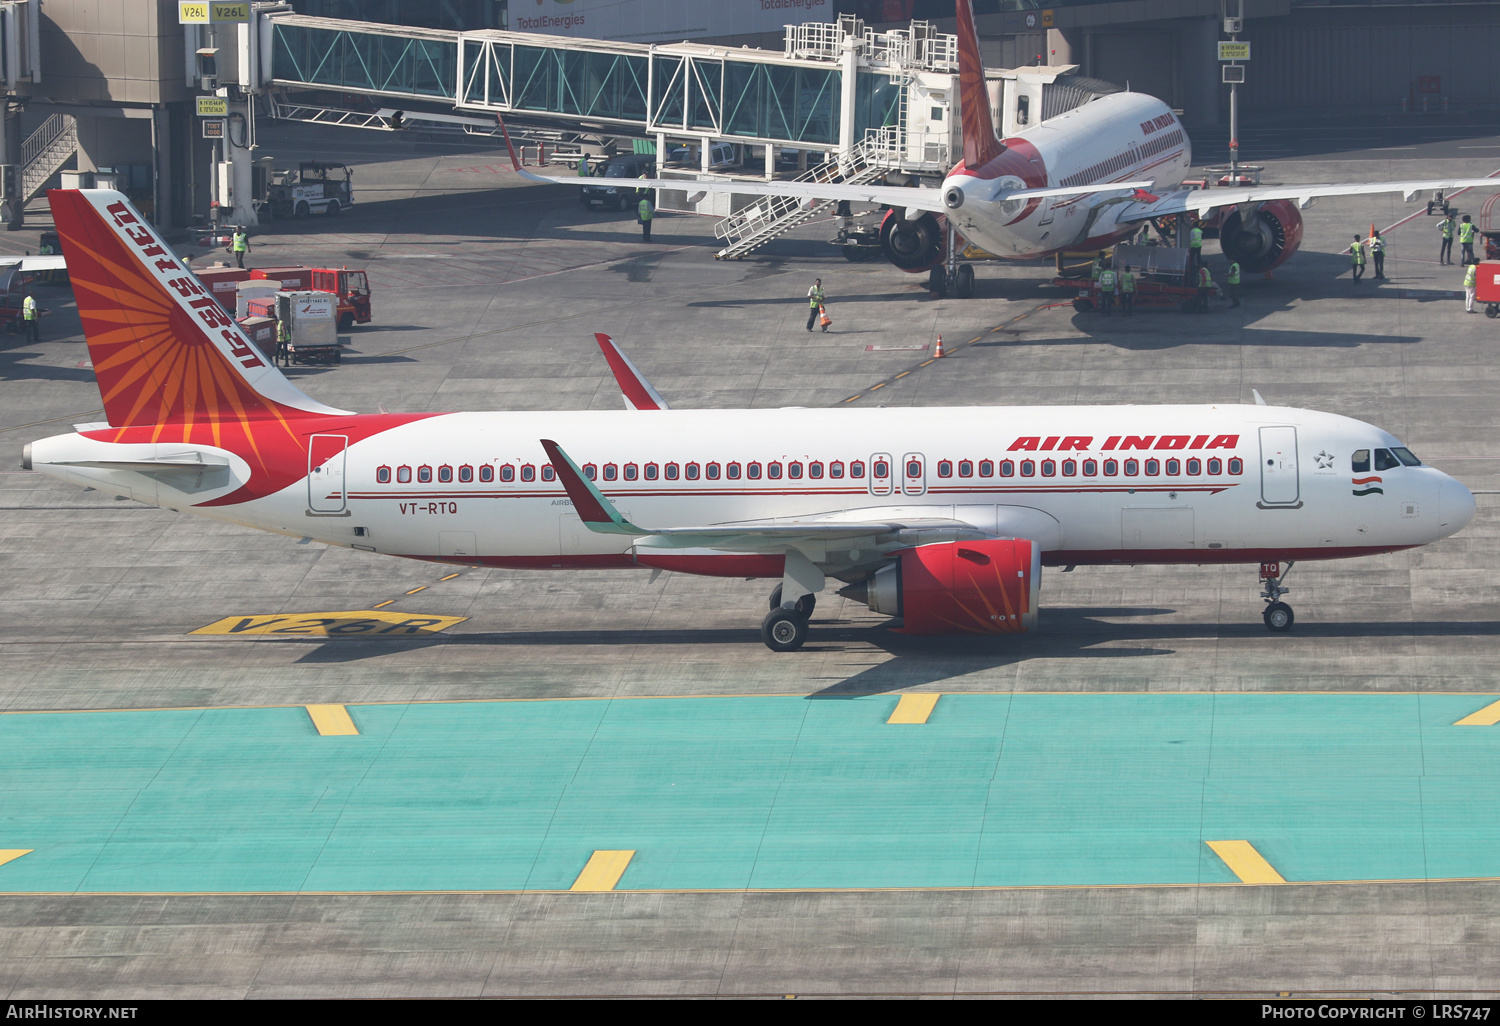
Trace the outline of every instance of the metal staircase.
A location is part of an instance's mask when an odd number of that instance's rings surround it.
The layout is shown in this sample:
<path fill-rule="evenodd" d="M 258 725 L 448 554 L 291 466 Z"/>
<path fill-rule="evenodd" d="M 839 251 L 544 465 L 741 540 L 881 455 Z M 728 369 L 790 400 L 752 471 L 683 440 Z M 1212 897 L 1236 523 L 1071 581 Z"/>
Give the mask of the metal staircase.
<path fill-rule="evenodd" d="M 834 208 L 837 201 L 816 201 L 810 204 L 792 197 L 764 196 L 723 219 L 715 226 L 715 235 L 728 244 L 715 254 L 715 259 L 738 259 L 798 226 Z M 889 165 L 872 160 L 871 140 L 866 140 L 843 161 L 825 163 L 800 174 L 794 181 L 821 183 L 862 184 L 880 177 L 889 170 Z"/>
<path fill-rule="evenodd" d="M 24 204 L 40 193 L 50 179 L 77 155 L 78 145 L 76 121 L 71 115 L 54 114 L 24 141 L 21 148 L 21 191 L 20 202 Z"/>

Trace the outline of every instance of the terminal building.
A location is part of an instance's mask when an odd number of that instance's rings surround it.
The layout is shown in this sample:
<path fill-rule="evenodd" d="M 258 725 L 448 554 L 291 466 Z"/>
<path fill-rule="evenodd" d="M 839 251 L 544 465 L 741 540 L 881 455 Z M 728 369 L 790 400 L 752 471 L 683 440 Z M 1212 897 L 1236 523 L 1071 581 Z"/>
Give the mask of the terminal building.
<path fill-rule="evenodd" d="M 680 0 L 526 0 L 452 0 L 426 5 L 377 0 L 303 0 L 195 5 L 233 16 L 219 22 L 183 18 L 179 3 L 134 0 L 0 0 L 5 126 L 0 141 L 9 224 L 18 224 L 25 205 L 66 172 L 117 186 L 166 228 L 203 223 L 216 211 L 230 223 L 253 223 L 267 167 L 255 131 L 269 116 L 383 131 L 401 123 L 490 135 L 498 113 L 544 150 L 594 143 L 691 149 L 708 173 L 716 143 L 728 142 L 748 169 L 775 174 L 779 154 L 795 153 L 798 172 L 826 155 L 845 178 L 876 173 L 932 174 L 950 163 L 955 107 L 952 0 L 811 0 L 788 6 L 684 3 Z M 1468 116 L 1492 108 L 1500 87 L 1489 44 L 1500 39 L 1500 3 L 1243 0 L 1239 37 L 1254 47 L 1238 97 L 1243 117 L 1262 120 L 1293 112 Z M 1213 128 L 1226 117 L 1227 97 L 1215 44 L 1226 37 L 1224 0 L 1113 0 L 1093 3 L 975 0 L 976 21 L 1005 132 L 1091 88 L 1124 87 L 1157 95 L 1179 110 L 1189 128 Z"/>

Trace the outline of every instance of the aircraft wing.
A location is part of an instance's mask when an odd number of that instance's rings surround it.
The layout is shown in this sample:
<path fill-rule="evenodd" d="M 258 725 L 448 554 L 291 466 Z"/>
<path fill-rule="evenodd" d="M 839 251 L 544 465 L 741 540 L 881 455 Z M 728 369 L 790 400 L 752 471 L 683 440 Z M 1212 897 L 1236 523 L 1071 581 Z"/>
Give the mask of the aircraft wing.
<path fill-rule="evenodd" d="M 856 521 L 815 518 L 803 520 L 772 520 L 671 528 L 648 528 L 627 522 L 554 440 L 542 439 L 541 444 L 585 527 L 597 533 L 632 536 L 642 545 L 657 548 L 707 547 L 743 552 L 782 551 L 800 541 L 818 544 L 867 539 L 883 544 L 913 545 L 942 540 L 967 540 L 991 537 L 965 521 L 926 517 Z"/>
<path fill-rule="evenodd" d="M 45 255 L 7 256 L 0 257 L 0 268 L 16 268 L 25 273 L 66 269 L 65 257 L 61 254 Z"/>
<path fill-rule="evenodd" d="M 1237 187 L 1177 190 L 1152 202 L 1136 202 L 1123 206 L 1118 215 L 1119 222 L 1136 221 L 1185 213 L 1200 215 L 1215 208 L 1279 200 L 1295 200 L 1301 209 L 1306 209 L 1321 197 L 1401 193 L 1409 203 L 1422 193 L 1439 190 L 1450 191 L 1473 188 L 1500 188 L 1500 178 L 1487 178 L 1348 184 L 1293 185 L 1269 187 Z"/>

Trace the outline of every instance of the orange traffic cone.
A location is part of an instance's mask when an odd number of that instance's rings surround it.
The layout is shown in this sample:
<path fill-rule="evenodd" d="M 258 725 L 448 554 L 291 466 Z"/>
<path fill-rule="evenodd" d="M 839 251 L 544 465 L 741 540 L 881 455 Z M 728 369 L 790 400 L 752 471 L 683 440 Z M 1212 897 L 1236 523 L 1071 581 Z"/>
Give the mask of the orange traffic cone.
<path fill-rule="evenodd" d="M 942 337 L 939 333 L 937 339 L 934 358 L 942 358 L 946 356 L 944 349 Z"/>

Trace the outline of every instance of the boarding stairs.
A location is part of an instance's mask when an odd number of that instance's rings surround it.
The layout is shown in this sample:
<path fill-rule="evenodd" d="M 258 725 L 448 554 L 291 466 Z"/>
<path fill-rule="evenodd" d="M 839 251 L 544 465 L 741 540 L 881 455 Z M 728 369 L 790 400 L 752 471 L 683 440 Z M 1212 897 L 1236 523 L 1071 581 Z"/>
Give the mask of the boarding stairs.
<path fill-rule="evenodd" d="M 763 196 L 718 222 L 715 228 L 715 235 L 726 242 L 726 246 L 715 254 L 715 259 L 738 259 L 806 222 L 834 208 L 838 201 L 808 201 L 790 196 Z M 861 144 L 842 160 L 823 164 L 800 174 L 794 181 L 824 184 L 863 184 L 881 177 L 889 170 L 888 165 L 870 160 L 872 150 L 868 144 Z"/>
<path fill-rule="evenodd" d="M 20 202 L 24 204 L 40 193 L 54 175 L 76 156 L 78 148 L 76 120 L 71 115 L 53 114 L 24 141 L 21 148 L 21 191 Z"/>

